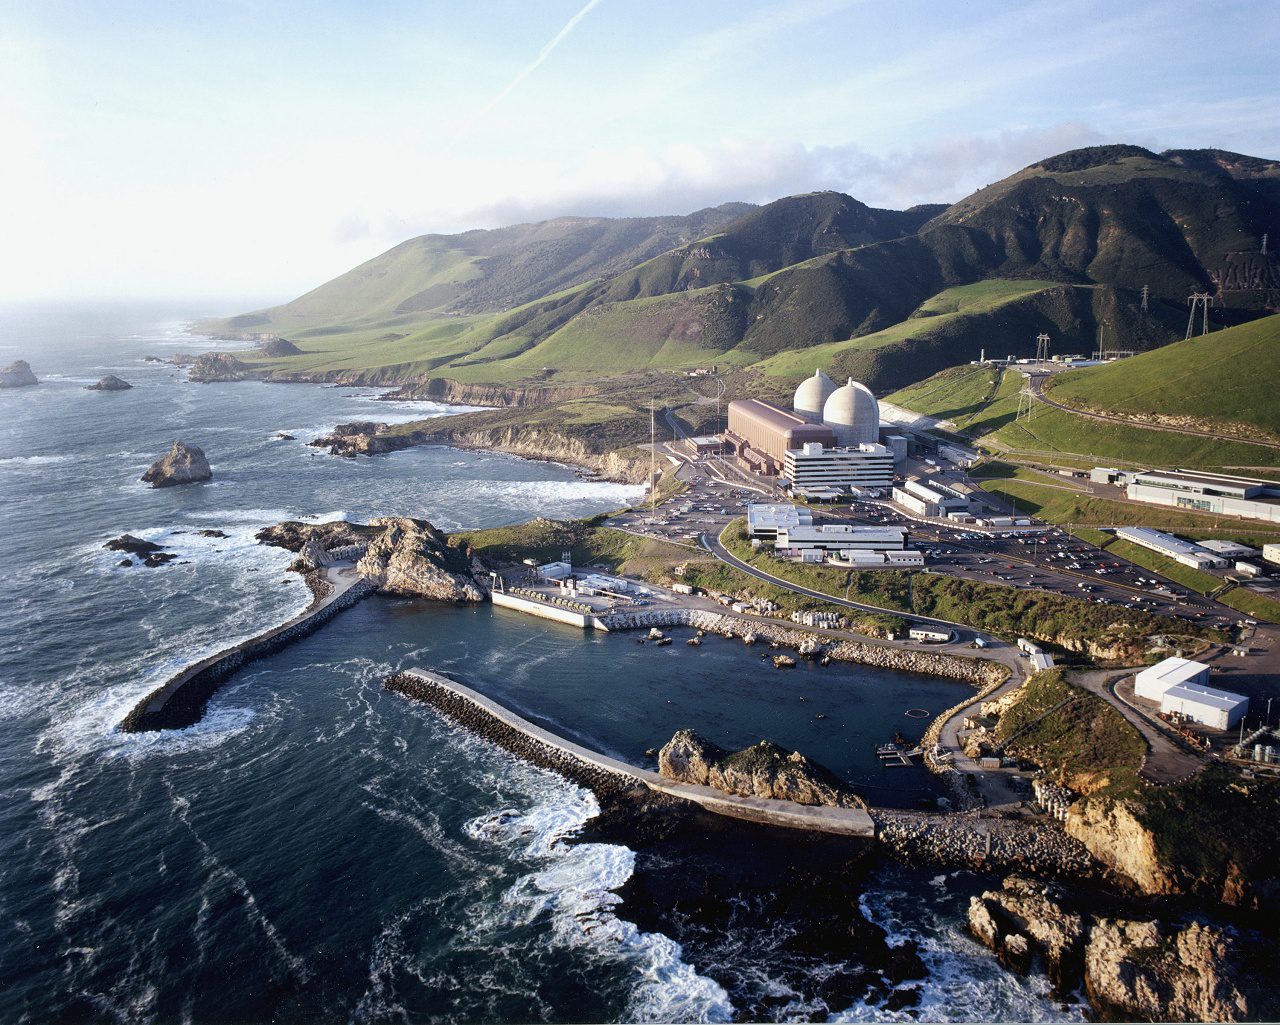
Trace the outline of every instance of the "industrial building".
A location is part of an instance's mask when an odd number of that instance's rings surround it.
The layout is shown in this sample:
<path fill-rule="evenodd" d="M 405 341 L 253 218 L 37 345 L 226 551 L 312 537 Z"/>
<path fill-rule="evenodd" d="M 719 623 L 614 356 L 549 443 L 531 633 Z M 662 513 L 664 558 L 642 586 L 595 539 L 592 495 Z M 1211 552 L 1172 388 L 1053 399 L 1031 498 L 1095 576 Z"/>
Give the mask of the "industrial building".
<path fill-rule="evenodd" d="M 1268 543 L 1263 546 L 1262 553 L 1263 559 L 1267 562 L 1274 564 L 1280 564 L 1280 544 L 1274 543 Z"/>
<path fill-rule="evenodd" d="M 748 534 L 750 538 L 771 541 L 776 540 L 779 529 L 813 525 L 812 513 L 806 508 L 789 504 L 773 503 L 750 503 L 747 508 Z"/>
<path fill-rule="evenodd" d="M 1226 567 L 1228 563 L 1227 559 L 1197 544 L 1185 541 L 1172 535 L 1151 528 L 1141 527 L 1122 527 L 1114 529 L 1116 536 L 1156 552 L 1180 563 L 1198 569 L 1210 569 Z"/>
<path fill-rule="evenodd" d="M 856 487 L 864 490 L 889 488 L 893 483 L 894 469 L 893 455 L 887 447 L 879 444 L 864 444 L 841 448 L 829 448 L 820 443 L 807 443 L 800 448 L 785 451 L 782 473 L 792 491 L 801 493 L 819 490 L 841 491 Z"/>
<path fill-rule="evenodd" d="M 888 445 L 882 444 L 878 401 L 867 387 L 851 379 L 840 387 L 820 370 L 797 386 L 790 411 L 755 398 L 729 402 L 726 444 L 745 468 L 762 475 L 781 475 L 793 492 L 814 498 L 834 498 L 855 488 L 862 491 L 890 487 L 894 465 L 907 457 L 907 438 L 897 434 L 887 435 Z"/>
<path fill-rule="evenodd" d="M 711 436 L 703 436 L 689 437 L 683 440 L 683 446 L 689 453 L 697 458 L 720 454 L 723 450 L 724 442 L 720 436 L 713 435 Z"/>
<path fill-rule="evenodd" d="M 970 499 L 952 488 L 935 482 L 926 483 L 916 480 L 910 480 L 892 490 L 892 499 L 894 503 L 920 516 L 928 518 L 938 518 L 954 513 L 968 514 L 970 507 Z"/>
<path fill-rule="evenodd" d="M 1115 471 L 1115 482 L 1126 485 L 1126 494 L 1129 500 L 1225 515 L 1280 522 L 1280 483 L 1270 481 L 1198 471 L 1138 471 L 1126 474 Z"/>
<path fill-rule="evenodd" d="M 755 472 L 772 475 L 781 471 L 787 450 L 802 448 L 805 444 L 814 443 L 836 447 L 836 434 L 829 426 L 812 423 L 797 414 L 786 411 L 761 400 L 747 399 L 731 401 L 728 408 L 728 440 L 733 446 L 740 460 Z"/>
<path fill-rule="evenodd" d="M 1186 659 L 1172 657 L 1135 675 L 1135 695 L 1159 703 L 1162 714 L 1181 716 L 1191 721 L 1217 729 L 1231 729 L 1248 711 L 1248 697 L 1207 686 L 1209 666 Z"/>
<path fill-rule="evenodd" d="M 925 564 L 922 551 L 909 549 L 880 551 L 870 551 L 851 549 L 831 555 L 832 561 L 847 565 L 854 569 L 896 569 L 921 567 Z"/>

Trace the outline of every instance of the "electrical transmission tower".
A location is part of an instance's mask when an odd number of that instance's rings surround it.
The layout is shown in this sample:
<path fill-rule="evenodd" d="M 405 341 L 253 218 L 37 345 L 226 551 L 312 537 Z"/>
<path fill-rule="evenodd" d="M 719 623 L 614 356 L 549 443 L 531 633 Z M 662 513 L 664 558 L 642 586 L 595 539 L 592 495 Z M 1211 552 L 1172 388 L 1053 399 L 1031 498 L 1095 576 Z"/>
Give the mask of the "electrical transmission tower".
<path fill-rule="evenodd" d="M 1268 233 L 1263 233 L 1261 240 L 1261 255 L 1267 255 Z"/>
<path fill-rule="evenodd" d="M 1212 296 L 1208 293 L 1192 293 L 1188 299 L 1190 310 L 1186 335 L 1186 339 L 1190 339 L 1193 334 L 1196 310 L 1198 305 L 1203 309 L 1202 335 L 1207 334 L 1209 329 L 1208 322 L 1208 311 L 1212 301 Z"/>
<path fill-rule="evenodd" d="M 1036 360 L 1037 364 L 1043 364 L 1049 362 L 1050 336 L 1046 333 L 1042 332 L 1037 338 L 1037 349 Z"/>
<path fill-rule="evenodd" d="M 1036 400 L 1032 388 L 1032 379 L 1029 374 L 1024 376 L 1024 385 L 1019 394 L 1019 402 L 1016 421 L 1028 421 L 1032 418 L 1036 404 Z"/>
<path fill-rule="evenodd" d="M 1142 288 L 1141 312 L 1145 314 L 1149 311 L 1149 285 L 1144 285 Z"/>

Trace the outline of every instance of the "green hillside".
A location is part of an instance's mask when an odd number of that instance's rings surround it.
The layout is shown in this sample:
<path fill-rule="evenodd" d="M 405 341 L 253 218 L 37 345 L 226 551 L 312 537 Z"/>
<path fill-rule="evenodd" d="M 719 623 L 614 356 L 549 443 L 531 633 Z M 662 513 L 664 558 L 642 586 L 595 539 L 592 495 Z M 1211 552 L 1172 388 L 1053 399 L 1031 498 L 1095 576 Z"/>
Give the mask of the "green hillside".
<path fill-rule="evenodd" d="M 1274 315 L 1251 323 L 1172 344 L 1159 350 L 1101 366 L 1064 373 L 1054 380 L 1049 394 L 1056 401 L 1079 409 L 1103 411 L 1142 418 L 1153 417 L 1176 418 L 1182 425 L 1250 438 L 1261 436 L 1280 441 L 1280 402 L 1276 397 L 1276 382 L 1280 377 L 1280 315 Z"/>

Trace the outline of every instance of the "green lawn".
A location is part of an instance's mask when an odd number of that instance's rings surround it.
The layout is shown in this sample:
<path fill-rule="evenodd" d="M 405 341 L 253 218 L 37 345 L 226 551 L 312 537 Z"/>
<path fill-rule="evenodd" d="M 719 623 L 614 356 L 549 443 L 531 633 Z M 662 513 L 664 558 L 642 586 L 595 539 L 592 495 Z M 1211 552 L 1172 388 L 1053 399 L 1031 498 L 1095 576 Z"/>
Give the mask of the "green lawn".
<path fill-rule="evenodd" d="M 1208 594 L 1223 586 L 1224 580 L 1211 574 L 1182 564 L 1127 540 L 1116 538 L 1108 548 L 1108 553 L 1148 569 L 1201 594 Z"/>
<path fill-rule="evenodd" d="M 1217 600 L 1226 605 L 1252 618 L 1280 624 L 1280 602 L 1273 598 L 1242 588 L 1237 587 L 1221 595 Z"/>

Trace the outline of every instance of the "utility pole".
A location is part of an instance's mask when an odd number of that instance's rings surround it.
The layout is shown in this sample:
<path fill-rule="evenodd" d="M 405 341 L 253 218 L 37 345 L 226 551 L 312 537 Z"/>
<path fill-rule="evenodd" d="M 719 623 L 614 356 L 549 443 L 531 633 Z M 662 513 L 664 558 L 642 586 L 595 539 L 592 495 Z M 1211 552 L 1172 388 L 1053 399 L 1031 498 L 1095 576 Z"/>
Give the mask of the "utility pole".
<path fill-rule="evenodd" d="M 1193 332 L 1196 309 L 1199 304 L 1203 311 L 1203 320 L 1202 335 L 1208 333 L 1208 310 L 1213 298 L 1210 293 L 1192 293 L 1188 298 L 1190 310 L 1185 339 L 1191 339 Z"/>
<path fill-rule="evenodd" d="M 654 400 L 651 395 L 650 407 L 651 459 L 650 482 L 651 512 L 650 524 L 656 520 L 656 433 Z"/>

